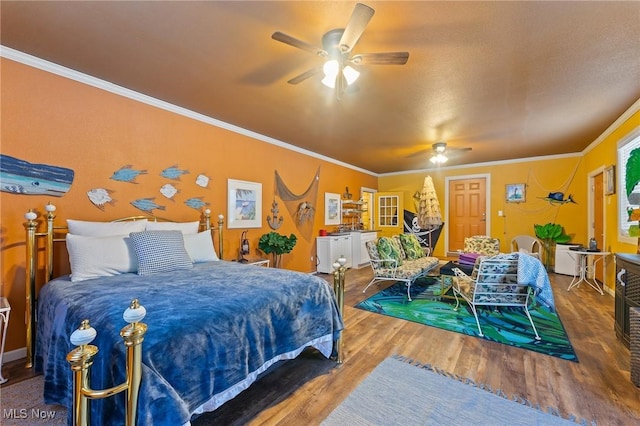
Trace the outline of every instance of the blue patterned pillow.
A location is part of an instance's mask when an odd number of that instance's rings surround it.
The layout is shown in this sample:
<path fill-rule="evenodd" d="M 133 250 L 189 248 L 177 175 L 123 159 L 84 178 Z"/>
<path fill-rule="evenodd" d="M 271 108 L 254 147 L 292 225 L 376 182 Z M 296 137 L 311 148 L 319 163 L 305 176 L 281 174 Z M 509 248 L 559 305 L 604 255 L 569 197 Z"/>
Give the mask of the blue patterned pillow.
<path fill-rule="evenodd" d="M 152 231 L 134 232 L 130 234 L 131 242 L 138 259 L 138 275 L 145 275 L 176 270 L 189 269 L 193 267 L 192 261 L 186 249 L 182 232 L 177 230 L 171 231 Z"/>

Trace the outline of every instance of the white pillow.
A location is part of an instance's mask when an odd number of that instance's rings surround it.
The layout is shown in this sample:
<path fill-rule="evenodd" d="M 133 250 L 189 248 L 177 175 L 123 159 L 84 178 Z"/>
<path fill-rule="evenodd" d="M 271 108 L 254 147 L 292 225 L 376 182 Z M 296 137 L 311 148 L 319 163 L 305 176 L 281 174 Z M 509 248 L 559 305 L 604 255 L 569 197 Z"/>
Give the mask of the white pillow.
<path fill-rule="evenodd" d="M 146 226 L 146 230 L 178 230 L 185 234 L 194 234 L 198 233 L 200 222 L 197 221 L 193 222 L 159 222 L 151 220 L 147 222 Z"/>
<path fill-rule="evenodd" d="M 76 282 L 104 276 L 111 276 L 129 272 L 136 272 L 138 268 L 137 256 L 130 245 L 129 236 L 111 236 L 95 237 L 66 234 L 66 243 L 71 269 L 71 281 Z"/>
<path fill-rule="evenodd" d="M 96 237 L 122 235 L 128 236 L 131 232 L 139 232 L 145 230 L 148 220 L 144 219 L 134 221 L 112 222 L 98 222 L 67 219 L 67 224 L 69 233 L 79 236 L 91 236 Z"/>
<path fill-rule="evenodd" d="M 199 263 L 219 260 L 215 251 L 211 233 L 210 231 L 205 231 L 195 234 L 188 234 L 184 235 L 185 247 L 194 264 L 195 263 Z"/>

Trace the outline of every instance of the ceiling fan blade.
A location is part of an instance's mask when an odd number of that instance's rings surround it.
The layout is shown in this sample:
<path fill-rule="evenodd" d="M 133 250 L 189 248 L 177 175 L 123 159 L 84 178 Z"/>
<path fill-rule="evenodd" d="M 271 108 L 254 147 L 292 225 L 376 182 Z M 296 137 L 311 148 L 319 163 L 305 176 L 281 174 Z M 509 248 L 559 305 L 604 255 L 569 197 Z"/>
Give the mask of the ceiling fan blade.
<path fill-rule="evenodd" d="M 357 3 L 340 40 L 339 47 L 342 53 L 349 53 L 355 46 L 375 12 L 372 8 L 361 3 Z"/>
<path fill-rule="evenodd" d="M 309 78 L 322 72 L 322 67 L 317 67 L 309 70 L 287 81 L 287 83 L 294 85 L 299 83 Z"/>
<path fill-rule="evenodd" d="M 315 54 L 321 57 L 327 57 L 328 53 L 324 50 L 308 43 L 293 37 L 281 32 L 277 31 L 272 34 L 272 39 Z"/>
<path fill-rule="evenodd" d="M 409 52 L 384 52 L 382 53 L 361 53 L 353 56 L 350 60 L 353 63 L 357 65 L 405 65 L 409 57 Z"/>

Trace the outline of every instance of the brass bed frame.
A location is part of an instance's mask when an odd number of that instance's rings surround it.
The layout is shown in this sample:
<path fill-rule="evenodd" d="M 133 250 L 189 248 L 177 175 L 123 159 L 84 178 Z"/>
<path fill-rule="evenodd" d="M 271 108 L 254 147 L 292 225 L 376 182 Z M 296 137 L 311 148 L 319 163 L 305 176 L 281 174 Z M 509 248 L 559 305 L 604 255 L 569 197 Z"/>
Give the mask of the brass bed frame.
<path fill-rule="evenodd" d="M 90 387 L 90 368 L 99 349 L 90 344 L 96 333 L 87 320 L 83 321 L 71 337 L 72 344 L 78 345 L 66 356 L 73 372 L 73 425 L 85 426 L 90 424 L 88 404 L 89 400 L 109 397 L 122 392 L 126 392 L 125 425 L 130 426 L 135 425 L 137 410 L 137 403 L 142 371 L 142 345 L 147 328 L 146 324 L 140 322 L 144 317 L 144 308 L 134 299 L 123 315 L 129 324 L 123 328 L 120 333 L 127 348 L 125 382 L 109 389 L 95 390 Z M 26 307 L 26 349 L 27 355 L 26 368 L 32 368 L 35 349 L 35 341 L 33 332 L 37 317 L 36 279 L 39 247 L 39 240 L 44 239 L 44 284 L 53 279 L 54 243 L 66 241 L 62 236 L 67 232 L 67 226 L 54 226 L 56 206 L 50 203 L 45 206 L 46 231 L 38 233 L 37 213 L 31 210 L 25 214 L 26 244 L 27 259 L 25 279 Z M 346 260 L 342 258 L 334 261 L 333 288 L 341 317 L 344 310 L 344 289 L 346 269 Z M 218 215 L 217 229 L 211 227 L 210 209 L 205 209 L 201 218 L 200 227 L 211 232 L 218 231 L 218 257 L 223 260 L 223 233 L 224 215 Z M 335 343 L 333 359 L 340 365 L 343 361 L 343 342 L 341 336 Z M 167 221 L 154 216 L 132 216 L 114 221 L 133 221 L 143 219 L 155 221 Z"/>

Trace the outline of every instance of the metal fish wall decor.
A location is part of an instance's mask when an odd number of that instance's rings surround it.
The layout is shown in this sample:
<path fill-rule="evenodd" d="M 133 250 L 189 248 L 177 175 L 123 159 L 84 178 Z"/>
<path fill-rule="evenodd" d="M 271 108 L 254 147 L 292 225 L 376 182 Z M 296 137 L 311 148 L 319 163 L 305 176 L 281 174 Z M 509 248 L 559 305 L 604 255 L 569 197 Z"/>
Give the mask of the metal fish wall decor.
<path fill-rule="evenodd" d="M 47 195 L 60 197 L 69 191 L 74 178 L 74 171 L 67 168 L 42 164 L 31 163 L 11 156 L 0 154 L 0 190 L 11 193 L 29 195 Z"/>
<path fill-rule="evenodd" d="M 176 194 L 180 192 L 174 185 L 170 184 L 164 184 L 160 189 L 160 193 L 168 199 L 174 201 L 173 198 Z"/>
<path fill-rule="evenodd" d="M 112 199 L 111 195 L 114 191 L 108 189 L 102 188 L 95 188 L 88 191 L 87 195 L 90 201 L 97 207 L 101 210 L 105 211 L 105 205 L 108 204 L 114 205 L 116 201 Z"/>
<path fill-rule="evenodd" d="M 179 169 L 177 165 L 175 165 L 165 169 L 161 172 L 161 176 L 168 179 L 175 180 L 181 180 L 180 177 L 185 174 L 189 174 L 188 170 Z"/>
<path fill-rule="evenodd" d="M 142 174 L 148 174 L 147 170 L 139 170 L 133 169 L 133 165 L 124 165 L 119 170 L 115 171 L 111 177 L 113 180 L 131 183 L 137 184 L 136 178 Z"/>
<path fill-rule="evenodd" d="M 203 201 L 203 197 L 194 197 L 188 199 L 184 202 L 187 206 L 192 208 L 198 210 L 202 209 L 202 207 L 208 206 L 210 203 Z"/>
<path fill-rule="evenodd" d="M 148 198 L 142 198 L 132 201 L 131 204 L 136 208 L 146 213 L 152 214 L 153 210 L 165 210 L 167 207 L 159 205 L 154 201 L 156 197 L 150 197 Z"/>
<path fill-rule="evenodd" d="M 201 187 L 205 188 L 208 187 L 208 186 L 210 179 L 209 177 L 203 174 L 200 174 L 196 179 L 196 184 Z"/>

